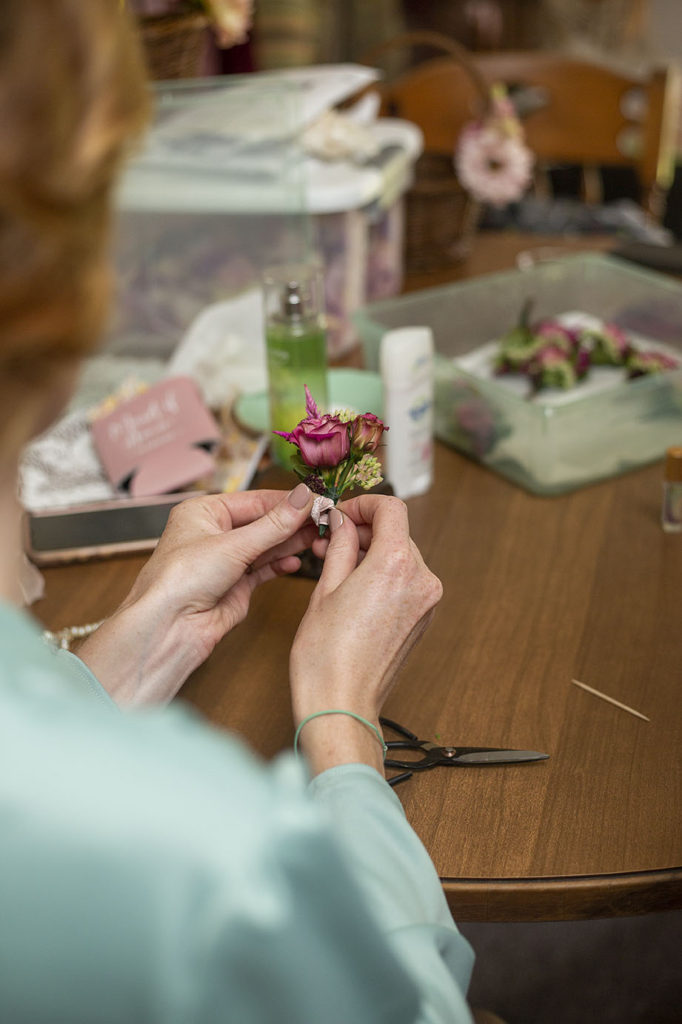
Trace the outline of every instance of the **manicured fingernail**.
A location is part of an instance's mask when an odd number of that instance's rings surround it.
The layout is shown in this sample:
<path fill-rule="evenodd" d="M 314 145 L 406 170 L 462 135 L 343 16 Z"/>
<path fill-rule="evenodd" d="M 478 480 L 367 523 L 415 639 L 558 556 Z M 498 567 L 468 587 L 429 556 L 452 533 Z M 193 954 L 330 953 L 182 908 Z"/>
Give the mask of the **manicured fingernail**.
<path fill-rule="evenodd" d="M 343 517 L 341 512 L 336 507 L 329 510 L 329 525 L 332 533 L 336 531 L 343 523 Z"/>
<path fill-rule="evenodd" d="M 300 510 L 307 504 L 311 494 L 310 490 L 305 483 L 301 482 L 289 493 L 288 498 L 289 503 L 295 508 Z"/>

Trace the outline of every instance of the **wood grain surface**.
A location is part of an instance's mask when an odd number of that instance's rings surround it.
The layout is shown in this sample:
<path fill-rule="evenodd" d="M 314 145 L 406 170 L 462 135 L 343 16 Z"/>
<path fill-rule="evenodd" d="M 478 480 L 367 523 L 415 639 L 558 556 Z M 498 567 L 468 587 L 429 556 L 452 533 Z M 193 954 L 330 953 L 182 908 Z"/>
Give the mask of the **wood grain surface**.
<path fill-rule="evenodd" d="M 428 633 L 411 654 L 385 712 L 425 738 L 456 744 L 529 748 L 549 752 L 549 761 L 517 766 L 442 768 L 416 775 L 398 788 L 406 813 L 433 858 L 455 916 L 461 920 L 551 920 L 639 913 L 682 906 L 682 535 L 665 535 L 660 525 L 662 464 L 656 464 L 558 498 L 535 497 L 438 443 L 433 488 L 408 504 L 413 535 L 428 562 L 444 583 L 444 596 Z M 309 579 L 276 579 L 254 594 L 251 613 L 190 679 L 179 696 L 219 727 L 231 729 L 268 759 L 291 746 L 293 732 L 288 689 L 288 651 L 314 585 Z M 50 629 L 92 621 L 110 613 L 125 594 L 144 559 L 133 557 L 46 570 L 47 594 L 34 611 Z M 480 234 L 470 260 L 437 276 L 407 281 L 410 288 L 511 267 L 520 249 L 560 243 L 567 251 L 608 248 L 605 238 L 561 239 L 509 234 Z M 649 716 L 647 723 L 571 685 L 575 677 Z"/>
<path fill-rule="evenodd" d="M 433 858 L 454 911 L 460 920 L 523 920 L 625 914 L 682 906 L 682 737 L 680 592 L 682 577 L 682 537 L 665 534 L 660 527 L 661 465 L 655 465 L 559 498 L 536 498 L 443 446 L 437 444 L 435 485 L 428 494 L 408 502 L 413 534 L 428 563 L 442 579 L 445 594 L 429 631 L 410 657 L 385 711 L 423 737 L 469 745 L 502 745 L 547 751 L 549 761 L 519 766 L 440 768 L 413 777 L 397 789 L 409 818 Z M 281 579 L 256 592 L 249 618 L 225 639 L 185 686 L 180 696 L 218 726 L 234 730 L 266 758 L 290 747 L 293 735 L 287 680 L 288 650 L 314 584 L 307 579 Z M 52 628 L 93 620 L 109 613 L 122 598 L 143 561 L 139 556 L 47 570 L 47 597 L 35 606 L 37 615 Z M 650 716 L 649 724 L 570 685 L 575 676 Z"/>

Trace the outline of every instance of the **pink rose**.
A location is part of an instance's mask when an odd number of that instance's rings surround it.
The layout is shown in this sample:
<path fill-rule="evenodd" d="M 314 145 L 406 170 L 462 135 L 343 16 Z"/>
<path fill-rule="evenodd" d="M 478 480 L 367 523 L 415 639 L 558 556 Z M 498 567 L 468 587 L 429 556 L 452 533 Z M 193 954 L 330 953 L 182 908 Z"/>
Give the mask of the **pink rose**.
<path fill-rule="evenodd" d="M 333 467 L 348 457 L 350 453 L 349 425 L 328 414 L 319 418 L 307 419 L 298 424 L 289 439 L 298 446 L 303 461 L 306 465 L 316 468 Z"/>
<path fill-rule="evenodd" d="M 376 416 L 370 413 L 366 413 L 355 418 L 350 424 L 351 444 L 353 449 L 363 452 L 374 452 L 378 446 L 383 433 L 386 428 L 383 422 Z"/>
<path fill-rule="evenodd" d="M 321 415 L 306 385 L 305 389 L 307 417 L 300 422 L 291 433 L 274 431 L 299 448 L 302 461 L 311 468 L 330 468 L 349 457 L 350 449 L 349 424 L 343 422 L 336 417 L 328 414 Z"/>

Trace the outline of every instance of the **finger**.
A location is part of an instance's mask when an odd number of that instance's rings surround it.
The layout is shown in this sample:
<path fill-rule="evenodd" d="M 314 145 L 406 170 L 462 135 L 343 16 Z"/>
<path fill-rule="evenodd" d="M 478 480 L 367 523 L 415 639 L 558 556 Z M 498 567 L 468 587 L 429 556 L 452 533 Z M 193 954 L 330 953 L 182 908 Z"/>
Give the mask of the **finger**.
<path fill-rule="evenodd" d="M 245 567 L 253 563 L 261 556 L 271 549 L 291 539 L 303 526 L 311 511 L 314 496 L 306 484 L 300 483 L 290 492 L 269 508 L 264 515 L 232 531 L 226 537 L 229 543 L 233 556 L 239 559 Z"/>
<path fill-rule="evenodd" d="M 359 555 L 359 561 L 363 558 L 369 548 L 372 537 L 372 528 L 365 525 L 356 526 L 360 548 Z M 316 530 L 311 540 L 311 547 L 316 557 L 323 559 L 325 558 L 329 542 L 329 533 L 320 538 Z"/>
<path fill-rule="evenodd" d="M 291 538 L 270 549 L 256 559 L 252 565 L 252 568 L 283 558 L 289 555 L 296 555 L 313 546 L 315 539 L 319 538 L 318 527 L 311 523 L 306 525 Z"/>
<path fill-rule="evenodd" d="M 196 517 L 197 510 L 201 508 L 222 532 L 243 526 L 263 517 L 287 496 L 287 492 L 283 490 L 264 489 L 204 495 L 186 500 L 176 507 L 176 514 L 180 514 L 184 517 Z"/>
<path fill-rule="evenodd" d="M 270 580 L 283 575 L 289 575 L 298 571 L 301 566 L 301 559 L 292 555 L 273 561 L 254 569 L 245 577 L 251 592 L 255 590 L 257 586 Z"/>
<path fill-rule="evenodd" d="M 340 504 L 341 509 L 356 525 L 368 527 L 371 532 L 371 544 L 386 550 L 394 547 L 396 543 L 402 544 L 409 539 L 409 523 L 406 505 L 401 500 L 391 496 L 372 494 L 364 494 Z"/>
<path fill-rule="evenodd" d="M 323 593 L 330 593 L 343 583 L 356 567 L 357 563 L 359 544 L 357 531 L 353 522 L 342 514 L 337 508 L 332 508 L 329 514 L 331 535 L 317 589 Z"/>

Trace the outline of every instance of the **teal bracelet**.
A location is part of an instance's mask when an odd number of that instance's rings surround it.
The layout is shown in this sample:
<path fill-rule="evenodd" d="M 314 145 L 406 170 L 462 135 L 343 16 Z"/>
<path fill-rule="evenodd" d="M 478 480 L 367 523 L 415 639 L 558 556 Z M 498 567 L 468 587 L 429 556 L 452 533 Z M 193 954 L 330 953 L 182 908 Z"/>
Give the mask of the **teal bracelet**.
<path fill-rule="evenodd" d="M 388 748 L 378 728 L 371 722 L 360 715 L 354 712 L 341 709 L 330 709 L 311 713 L 302 720 L 297 727 L 294 739 L 294 753 L 298 756 L 299 752 L 298 747 L 300 734 L 303 728 L 307 723 L 316 718 L 328 715 L 345 715 L 355 719 L 367 727 L 374 733 L 382 748 L 384 756 L 386 755 Z"/>

